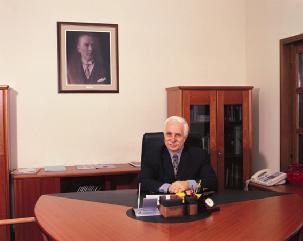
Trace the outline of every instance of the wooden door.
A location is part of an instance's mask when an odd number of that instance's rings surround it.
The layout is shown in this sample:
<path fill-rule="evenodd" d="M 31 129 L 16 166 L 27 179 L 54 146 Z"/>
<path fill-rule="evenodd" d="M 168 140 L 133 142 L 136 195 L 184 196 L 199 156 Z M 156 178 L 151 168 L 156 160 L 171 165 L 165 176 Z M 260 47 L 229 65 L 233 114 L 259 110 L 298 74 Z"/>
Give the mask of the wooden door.
<path fill-rule="evenodd" d="M 280 167 L 281 171 L 286 171 L 289 165 L 298 163 L 303 164 L 303 34 L 280 40 L 280 64 L 281 68 L 280 81 Z"/>

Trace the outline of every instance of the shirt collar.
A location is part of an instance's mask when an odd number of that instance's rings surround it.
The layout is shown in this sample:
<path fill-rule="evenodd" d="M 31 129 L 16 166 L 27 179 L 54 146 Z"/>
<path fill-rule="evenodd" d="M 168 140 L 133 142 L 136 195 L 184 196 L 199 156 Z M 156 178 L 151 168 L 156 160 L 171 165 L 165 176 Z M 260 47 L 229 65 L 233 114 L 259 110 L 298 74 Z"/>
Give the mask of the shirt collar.
<path fill-rule="evenodd" d="M 176 155 L 178 156 L 178 160 L 180 160 L 181 155 L 184 148 L 184 146 L 183 146 L 180 151 L 179 151 L 176 153 L 174 153 L 169 150 L 168 150 L 171 157 L 171 160 L 175 154 Z"/>
<path fill-rule="evenodd" d="M 94 61 L 93 60 L 87 61 L 86 61 L 82 59 L 82 64 L 85 65 L 90 65 L 94 64 Z"/>

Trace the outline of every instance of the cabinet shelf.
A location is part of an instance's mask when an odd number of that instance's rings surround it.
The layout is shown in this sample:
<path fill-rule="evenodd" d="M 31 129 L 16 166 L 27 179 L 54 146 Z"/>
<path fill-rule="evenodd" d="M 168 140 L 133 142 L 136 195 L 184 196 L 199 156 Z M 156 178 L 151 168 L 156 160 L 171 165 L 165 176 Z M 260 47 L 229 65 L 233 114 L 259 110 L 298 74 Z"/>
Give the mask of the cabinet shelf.
<path fill-rule="evenodd" d="M 242 153 L 240 154 L 225 154 L 225 158 L 227 159 L 238 158 L 236 159 L 241 158 L 242 158 L 243 154 Z"/>
<path fill-rule="evenodd" d="M 192 121 L 191 125 L 192 124 L 198 124 L 205 123 L 209 123 L 211 121 L 207 120 L 209 121 Z"/>

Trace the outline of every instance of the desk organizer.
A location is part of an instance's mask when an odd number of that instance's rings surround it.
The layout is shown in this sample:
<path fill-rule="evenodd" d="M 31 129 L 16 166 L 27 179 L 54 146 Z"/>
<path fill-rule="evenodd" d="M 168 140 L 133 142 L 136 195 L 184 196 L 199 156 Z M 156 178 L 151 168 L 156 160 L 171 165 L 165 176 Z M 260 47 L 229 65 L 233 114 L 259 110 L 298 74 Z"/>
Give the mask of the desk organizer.
<path fill-rule="evenodd" d="M 168 199 L 166 196 L 161 196 L 159 201 L 160 203 L 160 214 L 164 217 L 179 217 L 184 215 L 184 207 L 182 198 L 176 195 L 170 195 Z"/>
<path fill-rule="evenodd" d="M 193 195 L 195 196 L 185 196 L 184 199 L 184 203 L 186 207 L 186 211 L 187 215 L 191 216 L 193 215 L 197 215 L 198 213 L 198 200 L 197 196 Z"/>
<path fill-rule="evenodd" d="M 193 216 L 203 212 L 209 212 L 218 211 L 219 209 L 209 197 L 213 192 L 198 194 L 192 192 L 190 193 L 186 193 L 174 195 L 165 196 L 161 196 L 159 200 L 160 206 L 160 213 L 164 218 L 173 217 L 181 217 L 186 215 L 189 216 Z"/>

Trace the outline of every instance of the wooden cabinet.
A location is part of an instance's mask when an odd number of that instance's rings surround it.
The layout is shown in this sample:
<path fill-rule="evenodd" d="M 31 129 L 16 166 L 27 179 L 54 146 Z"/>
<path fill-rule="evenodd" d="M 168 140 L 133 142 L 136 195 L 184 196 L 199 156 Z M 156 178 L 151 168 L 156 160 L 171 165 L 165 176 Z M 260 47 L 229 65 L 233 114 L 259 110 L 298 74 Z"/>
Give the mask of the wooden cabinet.
<path fill-rule="evenodd" d="M 18 175 L 18 178 L 14 178 L 14 210 L 16 218 L 23 217 L 29 217 L 34 216 L 34 207 L 37 201 L 41 195 L 45 194 L 56 193 L 60 193 L 60 178 L 58 177 L 32 178 L 25 175 L 23 177 Z M 43 240 L 40 231 L 38 227 L 35 223 L 28 223 L 26 224 L 17 224 L 14 229 L 15 233 L 15 240 L 18 241 L 30 241 L 28 240 L 34 241 Z"/>
<path fill-rule="evenodd" d="M 5 219 L 9 218 L 9 212 L 10 208 L 9 201 L 9 143 L 8 138 L 9 140 L 8 129 L 8 86 L 0 86 L 0 219 Z M 10 231 L 9 226 L 0 226 L 0 241 L 10 241 Z"/>
<path fill-rule="evenodd" d="M 114 164 L 114 168 L 107 168 L 88 170 L 79 170 L 74 166 L 66 167 L 66 171 L 60 172 L 47 172 L 42 169 L 36 174 L 16 174 L 12 173 L 13 186 L 14 192 L 14 216 L 15 218 L 34 216 L 34 208 L 37 201 L 41 195 L 54 193 L 67 192 L 74 192 L 78 190 L 80 186 L 100 185 L 102 190 L 108 190 L 138 188 L 138 175 L 140 168 L 132 166 L 128 164 Z M 41 233 L 36 223 L 30 223 L 26 224 L 17 224 L 14 229 L 15 233 L 15 241 L 43 241 Z"/>
<path fill-rule="evenodd" d="M 190 132 L 200 134 L 202 139 L 202 148 L 209 153 L 212 166 L 217 174 L 219 190 L 228 189 L 242 189 L 245 181 L 250 178 L 251 172 L 252 125 L 251 101 L 252 87 L 231 87 L 233 86 L 225 87 L 183 86 L 167 88 L 167 116 L 177 115 L 182 116 L 187 120 L 190 126 Z"/>

